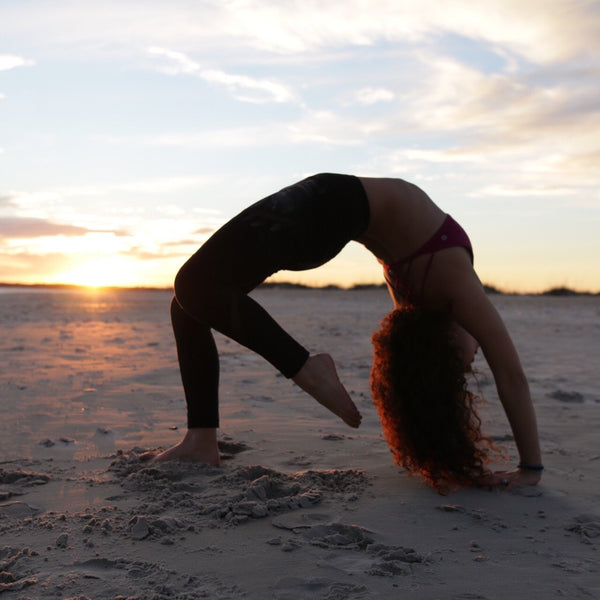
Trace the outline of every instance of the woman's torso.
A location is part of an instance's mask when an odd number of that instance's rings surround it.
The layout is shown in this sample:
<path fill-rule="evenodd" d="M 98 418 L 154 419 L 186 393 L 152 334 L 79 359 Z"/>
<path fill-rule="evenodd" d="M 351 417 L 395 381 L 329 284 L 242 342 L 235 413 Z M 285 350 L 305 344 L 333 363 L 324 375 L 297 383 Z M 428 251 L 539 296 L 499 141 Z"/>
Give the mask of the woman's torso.
<path fill-rule="evenodd" d="M 369 201 L 370 215 L 369 226 L 358 241 L 364 245 L 384 264 L 392 264 L 411 254 L 426 242 L 440 226 L 444 220 L 445 214 L 421 189 L 410 183 L 400 179 L 369 178 L 359 177 Z"/>
<path fill-rule="evenodd" d="M 387 265 L 401 264 L 398 272 L 400 285 L 390 285 L 390 291 L 397 306 L 415 302 L 428 305 L 432 310 L 446 310 L 452 290 L 441 290 L 436 284 L 440 268 L 449 261 L 456 263 L 472 271 L 471 258 L 464 248 L 455 247 L 442 250 L 443 260 L 433 259 L 431 254 L 418 255 L 402 264 L 403 260 L 412 255 L 428 241 L 444 222 L 446 215 L 421 189 L 410 183 L 400 179 L 366 178 L 360 178 L 369 202 L 370 214 L 369 226 L 362 236 L 357 240 L 373 253 L 382 264 Z"/>

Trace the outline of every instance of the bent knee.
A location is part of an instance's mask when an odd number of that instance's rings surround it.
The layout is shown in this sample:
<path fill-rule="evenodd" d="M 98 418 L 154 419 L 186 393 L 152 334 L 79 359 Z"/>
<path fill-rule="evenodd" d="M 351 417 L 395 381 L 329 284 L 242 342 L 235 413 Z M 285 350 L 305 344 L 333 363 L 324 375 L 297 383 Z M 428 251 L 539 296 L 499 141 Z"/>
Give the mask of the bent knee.
<path fill-rule="evenodd" d="M 174 289 L 175 299 L 181 304 L 182 297 L 186 294 L 186 290 L 190 288 L 190 275 L 186 271 L 186 265 L 183 265 L 177 273 L 174 280 Z"/>
<path fill-rule="evenodd" d="M 211 276 L 210 269 L 205 268 L 201 263 L 188 261 L 181 268 L 177 274 L 174 281 L 174 300 L 183 310 L 199 319 L 205 319 L 210 315 L 215 304 L 215 296 L 219 296 L 219 291 L 222 286 L 215 277 Z"/>
<path fill-rule="evenodd" d="M 189 261 L 183 265 L 175 276 L 174 287 L 175 299 L 180 306 L 185 309 L 191 302 L 195 305 L 202 302 L 202 298 L 205 290 L 209 288 L 210 284 L 206 275 L 200 264 Z"/>

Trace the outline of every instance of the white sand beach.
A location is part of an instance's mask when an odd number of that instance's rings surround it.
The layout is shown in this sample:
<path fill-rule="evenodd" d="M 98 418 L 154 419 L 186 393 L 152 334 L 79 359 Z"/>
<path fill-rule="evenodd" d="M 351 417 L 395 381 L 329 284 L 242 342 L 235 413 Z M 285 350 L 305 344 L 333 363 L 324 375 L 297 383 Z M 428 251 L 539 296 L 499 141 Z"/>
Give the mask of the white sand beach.
<path fill-rule="evenodd" d="M 462 490 L 443 496 L 394 466 L 370 398 L 371 335 L 391 305 L 385 290 L 258 289 L 253 295 L 293 334 L 312 351 L 329 351 L 335 358 L 339 374 L 364 415 L 361 429 L 351 430 L 259 357 L 218 335 L 221 357 L 221 468 L 185 463 L 151 465 L 138 461 L 140 452 L 176 443 L 185 431 L 185 407 L 169 320 L 169 291 L 119 290 L 90 291 L 4 288 L 0 292 L 0 357 L 0 595 L 4 598 L 181 599 L 321 600 L 408 598 L 417 600 L 600 599 L 600 382 L 600 297 L 492 296 L 513 336 L 528 375 L 538 416 L 546 472 L 540 486 L 510 491 Z M 514 466 L 516 451 L 487 366 L 480 355 L 476 361 L 479 385 L 486 399 L 481 411 L 486 431 L 503 446 Z"/>

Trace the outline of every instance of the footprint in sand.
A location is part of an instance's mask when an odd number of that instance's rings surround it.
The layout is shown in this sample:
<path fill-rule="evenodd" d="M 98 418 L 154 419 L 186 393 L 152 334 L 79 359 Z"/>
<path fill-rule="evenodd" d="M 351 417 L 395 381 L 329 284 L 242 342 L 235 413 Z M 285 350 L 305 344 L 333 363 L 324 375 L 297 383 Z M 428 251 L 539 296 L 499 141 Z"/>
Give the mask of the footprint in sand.
<path fill-rule="evenodd" d="M 584 403 L 584 397 L 581 393 L 574 391 L 555 390 L 557 391 L 549 393 L 548 396 L 549 397 L 564 403 Z"/>
<path fill-rule="evenodd" d="M 9 502 L 0 503 L 0 516 L 4 518 L 10 518 L 20 520 L 31 516 L 41 511 L 41 509 L 33 505 L 20 501 L 11 501 Z"/>
<path fill-rule="evenodd" d="M 241 597 L 245 594 L 235 586 L 225 585 L 215 577 L 209 575 L 200 577 L 161 568 L 158 564 L 141 561 L 131 561 L 124 559 L 113 560 L 99 557 L 74 563 L 68 568 L 71 586 L 79 575 L 82 579 L 95 580 L 96 597 L 123 597 L 127 596 L 147 598 L 204 597 L 219 599 L 224 598 Z"/>
<path fill-rule="evenodd" d="M 19 470 L 15 471 L 8 471 L 0 468 L 0 484 L 13 484 L 26 486 L 41 485 L 48 483 L 50 481 L 50 477 L 44 474 Z"/>
<path fill-rule="evenodd" d="M 600 515 L 583 514 L 575 517 L 573 523 L 565 527 L 566 530 L 578 534 L 581 542 L 587 544 L 591 544 L 597 541 L 600 541 Z"/>
<path fill-rule="evenodd" d="M 238 442 L 230 438 L 226 438 L 224 439 L 218 440 L 218 445 L 220 453 L 220 458 L 223 460 L 228 460 L 233 459 L 235 455 L 245 451 L 249 449 L 249 446 L 242 442 Z"/>
<path fill-rule="evenodd" d="M 296 600 L 299 598 L 325 598 L 351 600 L 356 600 L 372 597 L 368 588 L 361 585 L 349 584 L 322 578 L 304 579 L 296 577 L 286 577 L 279 580 L 276 584 L 273 596 L 274 600 Z"/>
<path fill-rule="evenodd" d="M 329 564 L 351 575 L 365 573 L 369 575 L 386 577 L 390 576 L 411 574 L 414 564 L 428 562 L 427 558 L 421 555 L 411 548 L 381 544 L 377 543 L 373 532 L 356 525 L 327 521 L 329 515 L 305 513 L 300 515 L 285 515 L 272 520 L 274 527 L 291 531 L 298 537 L 292 538 L 282 545 L 283 552 L 290 543 L 298 547 L 306 544 L 328 550 L 344 550 L 338 556 L 329 554 L 327 560 Z"/>
<path fill-rule="evenodd" d="M 22 560 L 25 558 L 30 558 L 38 555 L 28 548 L 16 549 L 9 546 L 6 546 L 0 549 L 0 592 L 9 592 L 20 591 L 38 582 L 37 577 L 32 577 L 29 573 L 29 569 L 23 570 Z"/>

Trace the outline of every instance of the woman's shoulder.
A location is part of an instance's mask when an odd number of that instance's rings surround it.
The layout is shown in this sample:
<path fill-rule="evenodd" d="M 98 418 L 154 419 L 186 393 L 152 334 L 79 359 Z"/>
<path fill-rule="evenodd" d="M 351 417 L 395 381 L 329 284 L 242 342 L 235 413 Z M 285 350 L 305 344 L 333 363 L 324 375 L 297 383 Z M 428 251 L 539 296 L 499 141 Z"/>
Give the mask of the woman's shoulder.
<path fill-rule="evenodd" d="M 386 219 L 391 215 L 397 214 L 409 219 L 427 220 L 430 215 L 437 219 L 443 213 L 423 190 L 416 185 L 400 178 L 383 178 L 359 177 L 368 199 L 373 215 Z"/>
<path fill-rule="evenodd" d="M 415 186 L 402 179 L 396 178 L 364 177 L 359 178 L 370 201 L 379 203 L 394 202 L 399 202 L 406 198 L 411 192 L 411 188 Z"/>

